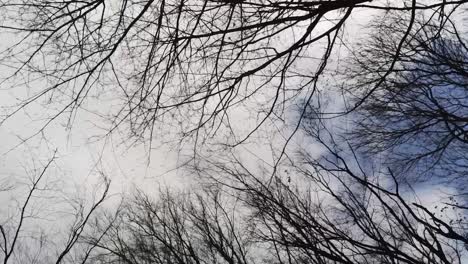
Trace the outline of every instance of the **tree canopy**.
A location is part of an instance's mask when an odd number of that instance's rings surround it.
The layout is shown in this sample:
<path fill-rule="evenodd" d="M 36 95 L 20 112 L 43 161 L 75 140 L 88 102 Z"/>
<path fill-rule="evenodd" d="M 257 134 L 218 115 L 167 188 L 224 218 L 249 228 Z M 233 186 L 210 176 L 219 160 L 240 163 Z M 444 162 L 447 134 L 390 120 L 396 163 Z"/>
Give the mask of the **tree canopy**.
<path fill-rule="evenodd" d="M 89 115 L 101 139 L 117 134 L 117 139 L 130 145 L 146 144 L 151 154 L 155 142 L 174 148 L 169 142 L 175 140 L 179 147 L 190 146 L 189 162 L 182 161 L 181 169 L 197 183 L 185 189 L 156 186 L 150 193 L 139 190 L 108 206 L 112 177 L 97 169 L 100 181 L 95 182 L 91 197 L 65 197 L 49 173 L 58 158 L 56 153 L 28 170 L 25 182 L 15 186 L 0 177 L 0 193 L 12 194 L 7 211 L 0 210 L 0 256 L 4 263 L 198 263 L 276 263 L 281 264 L 324 263 L 465 263 L 468 259 L 467 185 L 468 151 L 468 33 L 466 25 L 467 0 L 412 1 L 334 0 L 327 1 L 173 0 L 92 0 L 76 1 L 2 0 L 0 4 L 0 34 L 5 41 L 0 48 L 1 88 L 15 98 L 1 106 L 0 128 L 24 112 L 41 125 L 27 131 L 18 144 L 26 144 L 37 137 L 47 138 L 49 127 L 62 122 L 68 131 L 76 129 L 81 115 Z M 66 231 L 56 243 L 50 231 L 30 231 L 53 210 L 65 212 L 62 221 Z M 445 194 L 420 196 L 423 188 L 450 190 Z M 63 208 L 44 210 L 46 201 L 60 203 Z"/>

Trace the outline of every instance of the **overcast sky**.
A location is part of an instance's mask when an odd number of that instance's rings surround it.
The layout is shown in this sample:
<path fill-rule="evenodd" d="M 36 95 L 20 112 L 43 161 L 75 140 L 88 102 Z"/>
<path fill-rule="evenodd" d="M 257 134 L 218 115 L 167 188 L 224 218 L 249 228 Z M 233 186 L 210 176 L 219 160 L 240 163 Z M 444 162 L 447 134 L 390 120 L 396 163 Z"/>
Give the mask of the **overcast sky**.
<path fill-rule="evenodd" d="M 186 171 L 177 167 L 185 161 L 185 148 L 176 144 L 164 144 L 165 141 L 173 139 L 175 135 L 167 135 L 168 138 L 154 138 L 153 149 L 149 149 L 147 144 L 133 144 L 118 133 L 96 139 L 105 134 L 105 130 L 99 128 L 103 124 L 103 119 L 86 111 L 79 111 L 71 129 L 67 127 L 68 116 L 61 116 L 41 133 L 36 133 L 55 109 L 42 100 L 32 104 L 0 125 L 0 184 L 4 183 L 21 186 L 28 177 L 28 170 L 45 164 L 57 149 L 56 165 L 50 172 L 50 178 L 59 180 L 56 187 L 71 195 L 78 193 L 83 186 L 85 194 L 91 192 L 93 186 L 99 182 L 101 171 L 112 180 L 111 193 L 119 196 L 133 193 L 136 188 L 154 196 L 159 186 L 193 187 L 196 180 Z M 250 143 L 235 149 L 248 165 L 255 167 L 262 161 L 267 166 L 271 166 L 285 141 L 291 133 L 291 128 L 278 128 L 275 123 L 268 123 L 261 132 L 266 136 L 259 138 L 253 136 Z M 6 89 L 0 89 L 0 104 L 1 114 L 11 112 L 19 98 L 23 98 L 30 94 L 31 88 L 21 84 L 15 85 L 8 84 Z M 415 186 L 416 193 L 424 204 L 432 207 L 441 202 L 440 198 L 456 192 L 454 188 L 429 184 Z M 367 32 L 362 26 L 368 22 L 371 15 L 367 13 L 357 12 L 351 19 L 344 37 L 350 41 L 359 42 Z M 0 222 L 11 216 L 11 210 L 6 208 L 14 208 L 24 193 L 24 188 L 20 187 L 0 195 Z M 299 148 L 313 149 L 314 155 L 320 155 L 322 149 L 313 145 L 298 132 L 287 150 L 293 152 Z M 92 97 L 84 107 L 97 110 L 112 107 L 112 102 L 102 102 L 98 99 Z M 242 126 L 248 123 L 247 118 L 259 114 L 242 112 L 232 118 Z M 6 65 L 0 65 L 0 78 L 5 76 L 11 71 Z M 336 63 L 346 55 L 345 47 L 343 49 L 331 64 Z M 329 105 L 330 109 L 340 108 L 337 102 L 336 105 Z M 292 121 L 295 115 L 290 114 Z M 276 151 L 271 153 L 272 147 Z M 270 141 L 272 145 L 265 144 Z"/>

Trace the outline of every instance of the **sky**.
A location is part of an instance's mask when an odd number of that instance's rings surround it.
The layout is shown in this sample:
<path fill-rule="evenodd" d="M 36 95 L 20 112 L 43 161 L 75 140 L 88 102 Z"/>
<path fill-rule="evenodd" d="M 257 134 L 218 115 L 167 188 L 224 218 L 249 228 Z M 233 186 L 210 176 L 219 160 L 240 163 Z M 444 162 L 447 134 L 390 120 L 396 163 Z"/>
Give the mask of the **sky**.
<path fill-rule="evenodd" d="M 148 150 L 148 144 L 133 145 L 117 133 L 100 139 L 96 141 L 96 136 L 103 135 L 104 131 L 98 128 L 102 119 L 84 111 L 79 112 L 71 129 L 67 127 L 67 117 L 61 117 L 49 126 L 45 131 L 23 142 L 27 138 L 43 124 L 43 119 L 50 115 L 52 107 L 48 109 L 38 104 L 32 104 L 25 111 L 21 111 L 0 125 L 0 185 L 3 181 L 10 185 L 18 187 L 0 195 L 0 222 L 11 217 L 16 206 L 25 194 L 25 183 L 34 171 L 45 164 L 56 150 L 56 162 L 48 175 L 51 185 L 64 193 L 62 197 L 93 193 L 93 187 L 99 184 L 101 172 L 111 179 L 111 192 L 115 198 L 133 194 L 136 190 L 152 194 L 161 186 L 192 188 L 197 182 L 187 171 L 179 167 L 184 161 L 185 148 L 176 149 L 177 144 L 165 145 L 163 138 L 155 138 L 154 149 Z M 272 165 L 276 157 L 271 151 L 271 147 L 260 140 L 256 142 L 255 137 L 250 144 L 238 148 L 239 155 L 254 168 L 261 159 L 266 165 Z M 455 192 L 454 188 L 430 185 L 422 185 L 415 188 L 416 192 L 424 205 L 435 206 L 445 194 Z M 28 95 L 29 87 L 20 84 L 4 89 L 0 85 L 0 109 L 14 105 L 18 98 Z M 366 32 L 361 26 L 368 21 L 370 13 L 358 13 L 352 18 L 345 37 L 359 41 L 358 35 L 365 36 Z M 290 149 L 307 146 L 314 149 L 316 155 L 320 155 L 321 149 L 313 145 L 299 134 L 291 143 Z M 290 130 L 279 129 L 280 131 L 271 132 L 269 140 L 275 143 L 282 143 Z M 113 106 L 93 98 L 89 103 L 89 107 L 99 109 Z M 0 78 L 11 70 L 5 65 L 0 65 Z M 242 122 L 246 117 L 245 113 L 237 113 L 237 121 Z M 269 124 L 266 129 L 273 131 L 274 124 Z M 46 200 L 53 204 L 57 199 Z M 340 108 L 336 104 L 330 107 Z M 1 44 L 8 45 L 8 41 Z M 112 201 L 118 202 L 118 198 Z"/>
<path fill-rule="evenodd" d="M 101 126 L 102 119 L 98 118 L 89 112 L 80 111 L 74 120 L 72 128 L 67 127 L 67 120 L 66 116 L 61 117 L 50 125 L 43 133 L 35 135 L 24 143 L 21 142 L 35 133 L 54 109 L 53 105 L 34 103 L 25 110 L 19 112 L 0 125 L 0 175 L 9 175 L 7 179 L 15 179 L 25 174 L 24 167 L 35 162 L 44 163 L 57 150 L 57 161 L 62 180 L 70 191 L 80 185 L 91 186 L 99 181 L 99 172 L 103 171 L 112 181 L 111 190 L 116 193 L 130 193 L 136 189 L 141 189 L 150 193 L 159 185 L 181 186 L 193 184 L 194 180 L 183 169 L 177 168 L 184 162 L 184 146 L 164 144 L 165 138 L 155 138 L 155 148 L 149 151 L 147 144 L 132 145 L 118 133 L 96 140 L 96 136 L 104 135 L 106 131 L 96 128 Z M 0 107 L 8 112 L 18 99 L 30 95 L 32 91 L 39 89 L 42 83 L 33 81 L 31 85 L 2 83 L 0 91 Z M 344 37 L 348 41 L 357 44 L 367 35 L 366 25 L 372 17 L 371 13 L 358 11 L 350 18 Z M 259 139 L 253 139 L 250 144 L 238 149 L 238 153 L 255 166 L 256 158 L 261 157 L 265 163 L 271 165 L 276 156 L 271 154 L 271 148 Z M 85 107 L 92 109 L 104 109 L 108 107 L 113 107 L 112 102 L 104 102 L 92 97 Z M 278 132 L 271 133 L 268 141 L 282 143 L 291 131 L 280 128 Z M 246 123 L 255 113 L 248 115 L 244 113 L 234 112 L 234 117 L 238 123 Z M 299 135 L 292 141 L 290 149 L 311 143 Z M 341 50 L 332 61 L 331 65 L 338 63 L 340 59 L 346 57 L 346 48 L 340 46 Z M 0 65 L 0 72 L 3 77 L 12 71 L 6 65 Z M 14 37 L 10 37 L 5 41 L 1 41 L 4 48 L 15 41 Z M 275 131 L 275 124 L 269 124 L 265 130 Z M 422 188 L 422 195 L 427 197 L 428 190 L 429 186 Z M 316 149 L 319 154 L 321 150 L 316 146 L 310 146 Z M 332 105 L 331 108 L 338 109 L 340 105 Z"/>

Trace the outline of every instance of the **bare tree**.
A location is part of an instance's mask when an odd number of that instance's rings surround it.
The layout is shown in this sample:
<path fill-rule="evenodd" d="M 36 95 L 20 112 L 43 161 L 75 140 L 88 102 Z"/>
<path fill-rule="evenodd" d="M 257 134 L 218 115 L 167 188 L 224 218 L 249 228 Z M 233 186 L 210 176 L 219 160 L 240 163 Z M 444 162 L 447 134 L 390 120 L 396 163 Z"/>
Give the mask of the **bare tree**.
<path fill-rule="evenodd" d="M 54 165 L 56 158 L 55 152 L 53 156 L 40 169 L 36 167 L 29 179 L 30 183 L 28 184 L 26 194 L 23 201 L 18 201 L 18 210 L 9 217 L 8 215 L 2 215 L 2 219 L 0 223 L 0 232 L 1 238 L 0 242 L 1 258 L 3 264 L 12 263 L 74 263 L 74 261 L 70 261 L 69 255 L 81 242 L 80 240 L 97 211 L 107 197 L 110 182 L 105 180 L 102 187 L 101 194 L 95 193 L 96 197 L 91 202 L 83 198 L 68 202 L 72 209 L 65 206 L 56 210 L 69 210 L 66 215 L 71 216 L 72 222 L 67 231 L 63 235 L 67 236 L 62 243 L 56 243 L 64 237 L 55 233 L 62 228 L 67 226 L 67 217 L 63 217 L 59 223 L 59 226 L 55 226 L 56 230 L 44 230 L 40 223 L 55 220 L 48 214 L 54 214 L 59 213 L 52 210 L 45 209 L 45 204 L 55 196 L 60 195 L 59 191 L 53 187 L 48 179 L 47 174 Z M 6 207 L 10 206 L 6 200 L 2 204 Z M 20 196 L 18 192 L 15 196 L 19 198 Z M 76 253 L 82 256 L 82 251 Z"/>
<path fill-rule="evenodd" d="M 317 157 L 306 148 L 296 158 L 288 156 L 289 165 L 283 165 L 284 172 L 277 171 L 272 178 L 269 171 L 252 169 L 236 157 L 205 160 L 206 163 L 194 169 L 204 178 L 203 185 L 208 190 L 200 195 L 160 192 L 156 200 L 139 195 L 130 203 L 121 219 L 111 230 L 99 246 L 103 251 L 95 258 L 105 263 L 320 263 L 464 263 L 468 256 L 468 223 L 466 219 L 466 207 L 452 200 L 441 204 L 442 208 L 428 207 L 416 195 L 409 184 L 400 183 L 391 169 L 382 170 L 372 166 L 356 153 L 350 145 L 346 147 L 334 140 L 335 135 L 319 122 L 304 127 L 304 131 L 324 148 L 323 153 Z"/>
<path fill-rule="evenodd" d="M 462 25 L 455 20 L 461 18 L 454 15 L 461 11 L 455 9 L 442 16 L 431 14 L 422 15 L 417 18 L 402 47 L 398 46 L 398 40 L 407 33 L 404 28 L 409 18 L 399 13 L 391 13 L 384 22 L 376 21 L 373 28 L 374 32 L 369 42 L 364 44 L 356 53 L 355 60 L 349 70 L 348 81 L 342 85 L 353 97 L 350 101 L 357 102 L 365 100 L 352 118 L 355 123 L 346 138 L 352 138 L 355 145 L 368 155 L 383 154 L 386 164 L 402 175 L 406 171 L 416 180 L 424 180 L 430 177 L 434 180 L 464 182 L 467 167 L 466 152 L 468 148 L 467 134 L 468 122 L 468 39 Z M 399 55 L 391 73 L 381 82 L 385 67 L 393 60 L 397 48 Z"/>
<path fill-rule="evenodd" d="M 163 127 L 180 128 L 182 138 L 201 140 L 228 133 L 223 145 L 234 146 L 242 143 L 270 119 L 282 120 L 291 106 L 300 101 L 299 117 L 285 136 L 286 146 L 297 131 L 301 130 L 324 150 L 318 158 L 306 151 L 293 158 L 283 145 L 277 162 L 264 170 L 253 170 L 236 156 L 225 157 L 222 153 L 205 158 L 202 152 L 194 172 L 204 179 L 204 191 L 184 193 L 161 192 L 154 201 L 150 195 L 138 194 L 115 214 L 103 214 L 101 220 L 92 217 L 107 195 L 109 184 L 87 210 L 80 204 L 64 245 L 59 245 L 52 261 L 78 263 L 351 263 L 462 263 L 467 257 L 467 237 L 466 206 L 452 201 L 446 203 L 456 215 L 438 214 L 417 199 L 410 186 L 398 181 L 404 170 L 377 169 L 355 152 L 355 143 L 368 154 L 375 147 L 378 152 L 393 148 L 390 154 L 399 155 L 399 146 L 417 137 L 422 144 L 412 144 L 412 151 L 424 150 L 414 161 L 430 157 L 442 164 L 440 157 L 457 142 L 452 156 L 444 159 L 458 172 L 466 171 L 466 164 L 453 157 L 466 150 L 466 51 L 466 41 L 457 33 L 452 14 L 468 1 L 440 1 L 428 4 L 413 0 L 394 6 L 373 4 L 363 0 L 302 1 L 135 1 L 107 2 L 103 0 L 50 2 L 18 0 L 0 2 L 3 29 L 19 39 L 2 53 L 2 63 L 12 68 L 11 74 L 2 82 L 2 86 L 29 85 L 32 96 L 23 99 L 3 117 L 5 121 L 39 100 L 60 105 L 47 119 L 41 131 L 61 116 L 68 114 L 68 126 L 72 125 L 77 112 L 84 109 L 101 114 L 105 103 L 97 107 L 87 104 L 94 96 L 96 100 L 117 100 L 118 107 L 104 111 L 112 121 L 105 131 L 109 133 L 124 126 L 125 137 L 150 142 Z M 339 114 L 357 113 L 358 130 L 342 143 L 324 125 L 326 112 L 313 111 L 314 123 L 308 110 L 317 94 L 319 84 L 346 23 L 357 9 L 396 14 L 397 20 L 388 14 L 375 28 L 377 34 L 360 52 L 348 89 L 358 95 L 349 109 Z M 247 132 L 239 134 L 232 123 L 236 108 L 249 109 L 254 106 L 257 117 L 252 127 L 243 127 Z M 2 224 L 4 263 L 13 257 L 18 234 L 8 239 L 8 233 Z M 72 249 L 82 246 L 77 259 L 71 256 Z M 86 235 L 84 229 L 91 225 L 94 233 Z M 418 19 L 421 14 L 429 14 L 430 20 Z M 322 50 L 317 54 L 312 52 L 313 47 Z M 12 229 L 22 231 L 20 223 Z M 436 15 L 440 23 L 432 23 Z M 27 208 L 29 197 L 22 208 Z"/>
<path fill-rule="evenodd" d="M 231 136 L 222 142 L 232 146 L 241 143 L 269 119 L 282 120 L 286 115 L 287 110 L 297 98 L 311 100 L 317 92 L 317 82 L 321 77 L 348 18 L 358 9 L 409 13 L 412 18 L 404 27 L 408 32 L 413 28 L 415 12 L 422 10 L 443 14 L 449 7 L 462 5 L 467 1 L 440 1 L 430 4 L 403 1 L 393 6 L 368 4 L 368 0 L 298 1 L 124 1 L 117 3 L 100 0 L 52 2 L 11 0 L 1 2 L 2 27 L 6 35 L 11 34 L 17 39 L 2 52 L 2 63 L 12 69 L 11 74 L 2 82 L 4 87 L 22 84 L 31 87 L 30 96 L 22 99 L 2 119 L 8 119 L 20 110 L 39 100 L 60 106 L 46 119 L 45 127 L 62 115 L 69 115 L 68 125 L 72 126 L 75 115 L 80 108 L 107 116 L 112 121 L 104 130 L 109 133 L 124 125 L 123 134 L 137 141 L 150 141 L 168 125 L 172 129 L 181 128 L 180 136 L 201 139 L 223 134 L 223 130 Z M 233 111 L 240 109 L 252 110 L 257 114 L 255 122 L 241 134 L 233 125 Z M 94 97 L 101 101 L 108 97 L 114 107 L 118 102 L 119 107 L 106 108 L 104 102 L 97 108 L 85 102 Z M 394 41 L 406 44 L 406 35 Z M 392 72 L 394 61 L 388 70 Z"/>
<path fill-rule="evenodd" d="M 91 258 L 98 263 L 248 263 L 248 253 L 249 243 L 246 230 L 242 230 L 243 223 L 238 216 L 234 215 L 235 207 L 230 206 L 224 202 L 219 193 L 211 192 L 197 194 L 193 193 L 176 193 L 162 190 L 157 200 L 152 199 L 146 195 L 138 195 L 125 205 L 122 213 L 118 215 L 117 221 L 112 220 L 113 224 L 104 238 L 97 242 L 94 238 L 90 238 L 90 243 L 96 245 L 100 250 Z"/>
<path fill-rule="evenodd" d="M 385 177 L 393 178 L 391 173 L 377 177 L 368 174 L 362 169 L 352 169 L 353 158 L 345 159 L 334 148 L 328 148 L 329 153 L 318 160 L 304 155 L 304 166 L 294 166 L 294 172 L 302 180 L 288 180 L 279 176 L 270 182 L 261 175 L 253 173 L 240 163 L 211 163 L 211 172 L 222 175 L 216 183 L 217 192 L 199 195 L 161 192 L 156 201 L 140 194 L 127 206 L 124 213 L 97 246 L 101 249 L 92 259 L 99 263 L 416 263 L 463 263 L 467 256 L 466 248 L 468 244 L 466 215 L 462 208 L 455 208 L 460 214 L 452 216 L 424 207 L 408 190 L 408 186 L 401 186 L 397 180 L 385 183 Z M 221 197 L 236 203 L 220 203 Z"/>
<path fill-rule="evenodd" d="M 211 171 L 212 179 L 236 193 L 248 209 L 249 221 L 255 228 L 252 236 L 256 246 L 265 245 L 273 259 L 266 263 L 463 263 L 467 256 L 466 248 L 468 240 L 467 233 L 466 208 L 453 206 L 439 209 L 426 207 L 414 194 L 410 185 L 401 184 L 390 169 L 381 171 L 363 162 L 351 148 L 345 148 L 333 139 L 333 135 L 325 127 L 321 126 L 316 128 L 307 130 L 326 151 L 318 158 L 305 152 L 299 160 L 290 158 L 291 166 L 283 173 L 277 173 L 273 179 L 248 168 L 240 162 L 227 163 L 223 161 L 218 163 L 210 163 L 209 169 L 202 172 Z M 454 215 L 447 214 L 447 210 L 456 210 Z"/>

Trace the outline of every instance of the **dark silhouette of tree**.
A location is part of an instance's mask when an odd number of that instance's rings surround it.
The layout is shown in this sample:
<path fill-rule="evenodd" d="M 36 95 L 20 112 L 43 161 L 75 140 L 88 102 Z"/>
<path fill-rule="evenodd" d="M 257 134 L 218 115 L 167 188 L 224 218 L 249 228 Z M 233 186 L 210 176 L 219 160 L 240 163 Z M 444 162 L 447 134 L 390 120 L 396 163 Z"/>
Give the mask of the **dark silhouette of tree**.
<path fill-rule="evenodd" d="M 348 156 L 350 150 L 338 150 L 329 146 L 333 145 L 331 134 L 323 128 L 314 137 L 326 147 L 326 153 L 317 159 L 303 152 L 301 165 L 293 164 L 289 172 L 295 179 L 279 174 L 272 180 L 265 174 L 251 171 L 241 162 L 210 162 L 201 172 L 211 181 L 206 181 L 208 190 L 218 190 L 199 193 L 178 193 L 162 192 L 155 201 L 139 194 L 127 207 L 119 222 L 111 230 L 98 246 L 101 250 L 94 259 L 100 263 L 415 263 L 462 263 L 466 261 L 467 233 L 466 208 L 447 207 L 440 212 L 424 206 L 412 193 L 408 185 L 400 185 L 390 170 L 385 174 L 359 167 L 358 157 Z M 454 210 L 455 214 L 451 216 L 445 210 Z"/>
<path fill-rule="evenodd" d="M 462 263 L 468 259 L 466 205 L 453 196 L 439 211 L 424 205 L 401 177 L 419 177 L 419 172 L 410 169 L 414 166 L 423 169 L 428 177 L 442 173 L 448 179 L 462 178 L 466 174 L 467 112 L 467 42 L 457 27 L 455 16 L 467 1 L 438 1 L 428 4 L 413 0 L 397 5 L 382 5 L 363 0 L 305 1 L 103 1 L 65 1 L 7 0 L 0 2 L 1 28 L 17 40 L 1 53 L 1 63 L 13 69 L 0 85 L 10 88 L 20 84 L 30 87 L 30 93 L 4 115 L 3 121 L 40 100 L 60 106 L 45 122 L 39 133 L 62 115 L 68 115 L 68 126 L 72 126 L 76 114 L 81 110 L 91 111 L 110 119 L 106 134 L 122 127 L 126 138 L 149 142 L 166 128 L 181 132 L 182 139 L 195 139 L 195 146 L 219 134 L 224 137 L 223 146 L 235 146 L 244 142 L 269 119 L 283 120 L 292 106 L 301 105 L 274 164 L 263 161 L 264 168 L 252 168 L 252 161 L 246 162 L 226 148 L 212 156 L 200 151 L 191 171 L 200 178 L 202 188 L 183 193 L 160 190 L 156 198 L 140 193 L 113 213 L 102 213 L 100 219 L 93 216 L 106 197 L 109 185 L 87 211 L 81 203 L 74 214 L 76 218 L 64 243 L 57 246 L 56 263 L 279 263 L 415 263 Z M 347 22 L 356 10 L 375 11 L 383 16 L 373 26 L 373 36 L 354 51 L 356 56 L 343 87 L 353 95 L 348 109 L 332 114 L 314 106 L 320 83 Z M 4 264 L 13 258 L 23 224 L 25 212 L 48 165 L 36 179 L 20 210 L 20 220 L 8 230 L 0 224 Z M 338 135 L 327 127 L 328 118 L 344 115 L 357 123 L 350 134 Z M 239 133 L 232 123 L 238 108 L 257 115 L 254 125 L 240 124 L 245 133 Z M 312 142 L 294 155 L 285 150 L 297 130 Z M 375 165 L 369 154 L 388 153 L 388 163 Z M 96 107 L 88 104 L 92 98 L 103 104 Z M 104 111 L 106 97 L 112 107 Z M 320 145 L 320 156 L 312 152 Z"/>
<path fill-rule="evenodd" d="M 424 180 L 431 176 L 433 180 L 456 181 L 464 181 L 467 165 L 466 153 L 468 149 L 468 40 L 462 26 L 449 15 L 439 16 L 419 17 L 399 52 L 399 56 L 391 73 L 381 84 L 382 70 L 392 61 L 402 35 L 406 34 L 404 27 L 409 19 L 401 14 L 393 13 L 384 21 L 376 21 L 373 28 L 375 32 L 369 42 L 364 44 L 356 53 L 355 61 L 349 69 L 349 82 L 342 85 L 351 94 L 353 102 L 365 100 L 353 118 L 355 123 L 354 128 L 350 130 L 348 137 L 368 155 L 383 153 L 388 165 L 402 174 L 406 171 L 420 180 Z"/>
<path fill-rule="evenodd" d="M 288 107 L 298 98 L 310 100 L 317 94 L 317 83 L 325 70 L 331 54 L 348 18 L 357 10 L 409 13 L 411 19 L 401 29 L 408 33 L 413 29 L 416 12 L 426 10 L 442 16 L 467 1 L 440 1 L 430 4 L 403 1 L 389 6 L 365 0 L 303 1 L 122 1 L 117 3 L 101 0 L 52 2 L 11 0 L 1 2 L 0 9 L 2 15 L 1 26 L 7 36 L 17 39 L 2 52 L 1 62 L 13 70 L 3 82 L 4 87 L 22 84 L 31 87 L 30 96 L 22 99 L 4 115 L 4 121 L 22 109 L 39 100 L 55 104 L 54 111 L 44 124 L 45 128 L 61 115 L 68 115 L 70 127 L 78 110 L 82 109 L 106 116 L 112 122 L 105 127 L 107 133 L 125 125 L 123 135 L 138 141 L 149 141 L 162 131 L 163 123 L 173 131 L 178 127 L 182 137 L 208 138 L 225 132 L 231 134 L 224 144 L 233 145 L 240 144 L 270 118 L 282 120 Z M 253 125 L 241 133 L 232 126 L 233 110 L 241 108 L 251 113 L 253 106 L 257 117 Z M 100 102 L 109 97 L 112 105 L 105 112 L 105 103 L 99 110 L 85 102 L 95 96 Z M 393 40 L 400 44 L 394 54 L 397 59 L 408 34 Z M 385 71 L 393 72 L 394 60 Z M 387 72 L 380 82 L 384 82 Z"/>
<path fill-rule="evenodd" d="M 243 221 L 238 221 L 241 217 L 234 214 L 236 208 L 225 203 L 219 193 L 213 192 L 196 194 L 192 193 L 172 193 L 168 191 L 161 190 L 157 200 L 152 199 L 145 195 L 138 195 L 124 206 L 123 212 L 119 215 L 116 222 L 113 218 L 111 227 L 104 238 L 98 242 L 92 237 L 88 240 L 99 249 L 93 259 L 97 263 L 248 263 L 248 250 L 251 242 L 247 240 L 247 230 L 242 229 Z"/>
<path fill-rule="evenodd" d="M 71 217 L 72 222 L 68 225 L 66 218 L 59 222 L 66 230 L 63 236 L 53 237 L 56 230 L 40 230 L 41 226 L 36 224 L 42 219 L 45 221 L 53 220 L 46 215 L 47 211 L 41 203 L 45 203 L 51 197 L 57 194 L 57 190 L 51 188 L 49 180 L 47 178 L 47 173 L 54 164 L 56 159 L 55 152 L 54 156 L 45 163 L 42 168 L 35 168 L 32 175 L 30 175 L 25 197 L 20 200 L 18 194 L 17 210 L 11 210 L 10 215 L 2 215 L 2 219 L 0 223 L 0 259 L 2 263 L 78 263 L 77 261 L 73 261 L 75 253 L 79 256 L 87 254 L 89 249 L 88 243 L 84 244 L 82 240 L 84 234 L 89 234 L 85 231 L 94 219 L 98 209 L 107 198 L 110 182 L 105 180 L 101 190 L 96 190 L 95 196 L 93 200 L 82 198 L 70 201 L 70 205 L 73 209 L 68 211 L 67 215 Z M 6 208 L 12 205 L 6 200 L 1 203 Z M 65 238 L 61 243 L 57 243 L 52 239 L 61 239 Z M 72 251 L 76 248 L 80 248 L 75 252 Z M 99 233 L 95 233 L 94 236 L 99 236 Z M 58 231 L 60 227 L 56 227 Z"/>
<path fill-rule="evenodd" d="M 104 263 L 331 263 L 465 263 L 467 256 L 468 236 L 467 207 L 452 197 L 449 201 L 429 207 L 417 197 L 410 184 L 401 183 L 390 168 L 381 169 L 369 163 L 368 158 L 358 156 L 351 145 L 345 146 L 335 139 L 335 135 L 320 121 L 303 124 L 303 131 L 324 149 L 319 157 L 306 145 L 296 157 L 288 156 L 288 163 L 272 175 L 273 165 L 266 169 L 249 168 L 250 164 L 233 155 L 207 159 L 193 168 L 201 178 L 205 191 L 184 193 L 160 192 L 155 200 L 139 195 L 129 204 L 119 224 L 113 226 L 112 230 L 99 246 L 102 251 L 95 257 Z"/>

